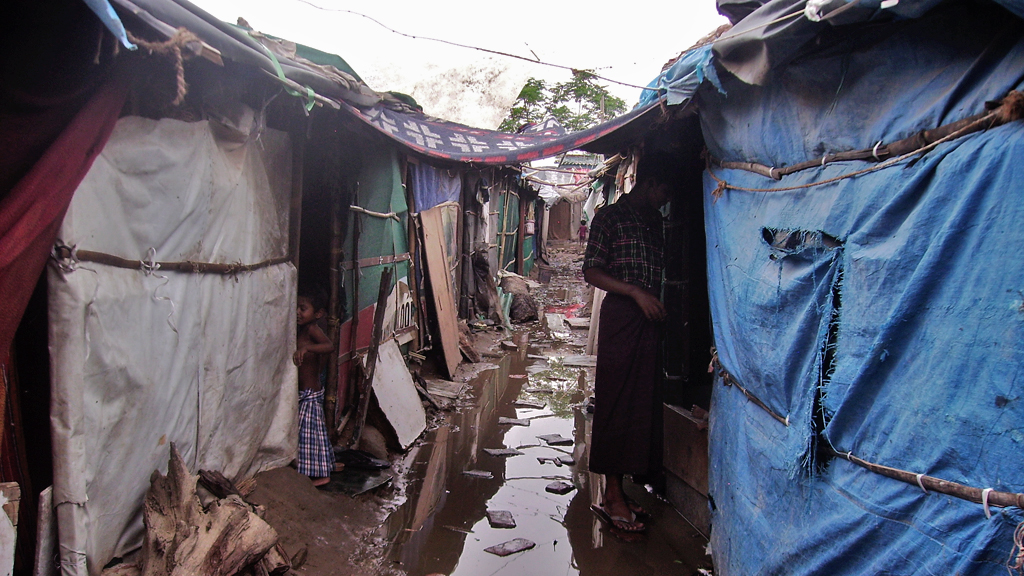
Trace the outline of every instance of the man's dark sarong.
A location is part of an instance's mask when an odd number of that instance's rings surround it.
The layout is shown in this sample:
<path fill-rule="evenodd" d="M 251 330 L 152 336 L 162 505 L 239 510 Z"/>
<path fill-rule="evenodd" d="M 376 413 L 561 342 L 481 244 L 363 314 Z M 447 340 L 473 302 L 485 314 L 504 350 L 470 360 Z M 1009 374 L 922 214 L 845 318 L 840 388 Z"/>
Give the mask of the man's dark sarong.
<path fill-rule="evenodd" d="M 661 325 L 647 320 L 633 298 L 609 293 L 604 300 L 601 308 L 595 388 L 595 403 L 590 454 L 590 470 L 595 473 L 640 475 L 657 472 L 661 465 L 662 435 L 662 408 L 658 355 Z"/>

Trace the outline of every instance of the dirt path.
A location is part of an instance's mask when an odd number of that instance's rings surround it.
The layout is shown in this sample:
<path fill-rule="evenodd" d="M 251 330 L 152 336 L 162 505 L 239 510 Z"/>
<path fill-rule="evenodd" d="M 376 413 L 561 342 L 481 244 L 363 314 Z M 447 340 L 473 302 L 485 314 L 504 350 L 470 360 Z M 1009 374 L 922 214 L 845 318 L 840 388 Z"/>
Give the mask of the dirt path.
<path fill-rule="evenodd" d="M 394 480 L 358 497 L 320 492 L 291 468 L 260 474 L 252 499 L 268 508 L 267 519 L 280 532 L 288 554 L 307 548 L 307 561 L 296 573 L 306 575 L 479 576 L 573 574 L 590 576 L 676 574 L 690 575 L 709 565 L 702 548 L 706 543 L 668 504 L 636 486 L 629 486 L 630 494 L 653 514 L 649 534 L 639 537 L 613 533 L 589 509 L 602 478 L 587 471 L 589 416 L 584 408 L 593 378 L 593 370 L 584 354 L 588 330 L 562 323 L 559 315 L 589 317 L 589 291 L 580 274 L 581 249 L 573 244 L 551 250 L 552 280 L 532 290 L 541 305 L 541 321 L 520 326 L 510 335 L 489 331 L 475 333 L 477 349 L 486 356 L 484 363 L 462 365 L 454 380 L 470 385 L 456 410 L 437 414 L 427 432 L 406 454 L 392 456 Z M 484 548 L 521 537 L 533 543 L 533 548 L 503 558 L 486 552 Z M 509 511 L 516 522 L 515 528 L 495 528 L 488 523 L 487 511 Z M 554 433 L 568 439 L 568 445 L 550 445 L 537 437 Z M 484 449 L 513 448 L 522 454 L 496 458 Z M 546 489 L 552 482 L 564 482 L 568 493 L 556 494 Z M 501 341 L 516 343 L 514 351 L 502 350 Z"/>

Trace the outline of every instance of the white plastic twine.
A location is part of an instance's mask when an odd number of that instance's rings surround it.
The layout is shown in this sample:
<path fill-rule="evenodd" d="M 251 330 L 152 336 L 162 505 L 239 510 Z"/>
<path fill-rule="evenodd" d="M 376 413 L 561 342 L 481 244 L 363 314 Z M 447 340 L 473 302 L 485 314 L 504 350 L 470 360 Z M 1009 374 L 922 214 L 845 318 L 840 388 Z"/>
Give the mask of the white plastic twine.
<path fill-rule="evenodd" d="M 147 252 L 147 260 L 140 260 L 140 268 L 147 277 L 150 276 L 165 280 L 155 288 L 152 295 L 153 301 L 167 301 L 171 307 L 171 311 L 167 316 L 166 321 L 174 333 L 178 335 L 178 331 L 172 319 L 176 309 L 175 303 L 170 297 L 158 295 L 159 288 L 166 286 L 169 282 L 169 278 L 165 275 L 155 273 L 160 269 L 160 265 L 156 260 L 156 248 L 150 247 Z"/>
<path fill-rule="evenodd" d="M 65 274 L 69 274 L 78 270 L 85 270 L 97 275 L 97 279 L 92 296 L 85 306 L 85 310 L 87 316 L 92 305 L 95 301 L 99 291 L 100 285 L 98 278 L 98 272 L 91 268 L 82 265 L 81 267 L 77 252 L 77 245 L 68 245 L 58 238 L 55 242 L 51 252 L 51 256 L 60 271 Z M 83 332 L 85 343 L 86 353 L 85 360 L 89 360 L 91 353 L 91 341 L 88 326 L 88 322 L 86 322 Z M 60 253 L 65 251 L 69 255 L 63 258 Z"/>
<path fill-rule="evenodd" d="M 881 140 L 876 143 L 872 149 L 872 154 L 873 158 L 877 161 L 881 161 L 877 154 L 878 150 L 878 149 L 883 142 Z"/>
<path fill-rule="evenodd" d="M 60 239 L 56 239 L 55 243 L 51 250 L 51 257 L 56 263 L 60 270 L 65 273 L 71 273 L 78 269 L 79 261 L 77 254 L 77 245 L 68 246 Z M 58 250 L 67 250 L 70 255 L 66 258 L 59 256 Z"/>
<path fill-rule="evenodd" d="M 991 488 L 986 488 L 982 490 L 982 502 L 985 515 L 987 519 L 991 519 L 991 513 L 988 502 L 989 495 L 993 489 Z"/>
<path fill-rule="evenodd" d="M 918 485 L 926 495 L 928 492 L 926 488 L 924 486 L 922 481 L 923 473 L 919 473 L 915 475 L 915 477 Z"/>
<path fill-rule="evenodd" d="M 824 16 L 822 9 L 828 5 L 829 1 L 827 0 L 808 0 L 803 11 L 804 16 L 810 21 L 815 22 L 820 22 Z"/>
<path fill-rule="evenodd" d="M 148 261 L 144 260 L 140 260 L 140 267 L 146 276 L 153 275 L 156 271 L 160 269 L 160 264 L 156 262 L 156 250 L 154 247 L 150 247 L 147 252 Z M 157 276 L 161 278 L 167 278 L 164 276 Z"/>

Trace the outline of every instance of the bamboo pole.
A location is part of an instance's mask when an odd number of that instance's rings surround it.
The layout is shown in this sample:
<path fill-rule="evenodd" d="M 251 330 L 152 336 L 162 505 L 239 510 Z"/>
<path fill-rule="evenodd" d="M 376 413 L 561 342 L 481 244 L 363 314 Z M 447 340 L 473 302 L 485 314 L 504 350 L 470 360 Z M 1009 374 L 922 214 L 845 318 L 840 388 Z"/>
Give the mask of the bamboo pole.
<path fill-rule="evenodd" d="M 517 229 L 516 266 L 517 274 L 524 275 L 525 267 L 524 253 L 525 235 L 526 205 L 522 196 L 518 198 L 519 219 Z"/>
<path fill-rule="evenodd" d="M 498 270 L 505 270 L 504 256 L 506 252 L 507 244 L 507 233 L 509 206 L 509 197 L 511 194 L 503 185 L 501 193 L 503 197 L 501 226 L 499 230 L 499 249 Z"/>
<path fill-rule="evenodd" d="M 390 267 L 384 267 L 382 271 L 371 336 L 370 348 L 367 355 L 365 374 L 360 390 L 360 402 L 356 417 L 355 428 L 350 444 L 350 449 L 358 446 L 364 424 L 366 419 L 379 348 L 382 338 L 384 316 L 388 295 L 390 291 L 392 271 Z"/>
<path fill-rule="evenodd" d="M 304 138 L 292 138 L 293 147 L 292 166 L 292 183 L 289 224 L 289 245 L 290 255 L 294 265 L 298 270 L 300 255 L 300 242 L 304 157 Z"/>
<path fill-rule="evenodd" d="M 418 276 L 419 270 L 419 235 L 417 229 L 417 218 L 410 216 L 417 210 L 414 186 L 409 184 L 409 171 L 408 158 L 407 163 L 406 168 L 403 172 L 403 185 L 405 192 L 409 216 L 407 220 L 407 240 L 410 259 L 409 270 L 407 280 L 414 305 L 415 322 L 417 327 L 411 349 L 419 350 L 423 347 L 424 337 L 424 329 L 426 322 L 422 312 L 426 304 L 420 301 Z"/>
<path fill-rule="evenodd" d="M 100 252 L 87 250 L 79 250 L 66 246 L 57 246 L 54 250 L 57 258 L 63 260 L 76 260 L 80 262 L 90 262 L 123 269 L 172 271 L 187 273 L 205 273 L 227 275 L 235 275 L 289 262 L 297 263 L 297 256 L 290 255 L 271 259 L 252 264 L 234 263 L 212 263 L 192 261 L 147 261 L 140 259 L 133 260 Z"/>
<path fill-rule="evenodd" d="M 329 278 L 330 285 L 329 302 L 329 337 L 335 348 L 328 360 L 324 407 L 327 430 L 331 432 L 333 437 L 337 435 L 335 425 L 339 401 L 338 360 L 341 346 L 339 340 L 340 312 L 340 263 L 342 256 L 342 230 L 340 213 L 342 209 L 340 196 L 335 189 L 332 200 L 331 227 L 332 233 L 330 247 Z M 347 393 L 341 396 L 342 405 L 347 404 Z M 347 392 L 347 389 L 342 389 L 341 392 Z"/>
<path fill-rule="evenodd" d="M 352 294 L 353 294 L 351 311 L 352 316 L 349 334 L 348 351 L 352 356 L 359 346 L 358 341 L 359 318 L 360 314 L 359 298 L 361 269 L 358 265 L 359 257 L 359 249 L 361 226 L 361 216 L 355 212 L 352 217 L 353 243 L 352 251 L 353 271 Z M 346 385 L 346 397 L 350 397 L 356 386 L 358 371 L 350 367 Z M 359 199 L 359 183 L 356 182 L 352 203 L 358 205 Z"/>
<path fill-rule="evenodd" d="M 828 446 L 824 446 L 824 451 L 834 457 L 845 459 L 872 472 L 919 487 L 923 490 L 930 490 L 981 504 L 986 503 L 991 506 L 1024 508 L 1024 494 L 989 490 L 986 497 L 986 490 L 907 471 L 889 467 L 864 460 L 849 453 L 841 453 Z"/>

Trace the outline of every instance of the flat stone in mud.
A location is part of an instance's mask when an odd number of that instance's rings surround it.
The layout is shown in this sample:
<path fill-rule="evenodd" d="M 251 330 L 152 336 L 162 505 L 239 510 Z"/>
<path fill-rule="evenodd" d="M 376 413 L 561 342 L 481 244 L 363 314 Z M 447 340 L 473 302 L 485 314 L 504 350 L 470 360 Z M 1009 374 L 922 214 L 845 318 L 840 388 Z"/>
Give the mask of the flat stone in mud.
<path fill-rule="evenodd" d="M 550 457 L 537 457 L 537 459 L 540 464 L 544 464 L 548 462 L 552 463 L 559 467 L 560 467 L 564 464 L 558 458 Z"/>
<path fill-rule="evenodd" d="M 590 318 L 566 318 L 565 321 L 568 324 L 573 328 L 589 328 L 590 324 Z"/>
<path fill-rule="evenodd" d="M 565 323 L 565 317 L 563 314 L 547 313 L 545 315 L 545 322 L 548 329 L 553 332 L 562 332 L 566 330 Z"/>
<path fill-rule="evenodd" d="M 507 340 L 501 342 L 501 347 L 508 350 L 518 350 L 519 346 L 514 342 Z"/>
<path fill-rule="evenodd" d="M 509 457 L 518 455 L 522 455 L 523 453 L 517 450 L 509 448 L 494 449 L 492 448 L 485 448 L 484 451 L 493 456 L 500 457 Z"/>
<path fill-rule="evenodd" d="M 524 390 L 526 393 L 537 394 L 553 394 L 553 390 L 545 388 L 531 387 L 533 388 L 527 388 Z"/>
<path fill-rule="evenodd" d="M 492 473 L 488 471 L 480 470 L 467 470 L 463 471 L 463 475 L 475 478 L 486 479 L 492 479 L 493 477 Z"/>
<path fill-rule="evenodd" d="M 546 491 L 552 493 L 562 495 L 566 494 L 570 492 L 574 489 L 573 485 L 563 481 L 557 481 L 550 484 L 548 484 L 545 488 Z"/>
<path fill-rule="evenodd" d="M 546 407 L 546 403 L 538 402 L 533 401 L 525 399 L 517 399 L 513 404 L 513 406 L 523 408 L 538 409 L 542 409 Z"/>
<path fill-rule="evenodd" d="M 517 538 L 497 545 L 485 548 L 485 551 L 502 557 L 526 550 L 531 549 L 535 546 L 534 542 L 521 538 Z"/>
<path fill-rule="evenodd" d="M 573 465 L 576 463 L 575 459 L 571 456 L 565 455 L 566 456 L 561 456 L 557 459 L 561 464 L 568 465 Z"/>
<path fill-rule="evenodd" d="M 566 438 L 558 434 L 547 434 L 538 436 L 537 437 L 545 442 L 549 445 L 554 446 L 565 446 L 574 444 L 574 439 Z"/>
<path fill-rule="evenodd" d="M 469 384 L 437 379 L 426 379 L 427 386 L 426 387 L 427 392 L 433 396 L 439 396 L 451 399 L 458 399 L 462 397 Z"/>
<path fill-rule="evenodd" d="M 505 417 L 498 417 L 498 425 L 511 425 L 526 426 L 530 426 L 530 421 L 523 419 L 516 419 Z"/>
<path fill-rule="evenodd" d="M 508 529 L 517 527 L 511 512 L 504 510 L 489 510 L 486 512 L 489 524 L 493 528 Z"/>
<path fill-rule="evenodd" d="M 564 358 L 562 362 L 564 366 L 585 367 L 596 367 L 597 358 L 596 355 L 569 355 Z"/>

